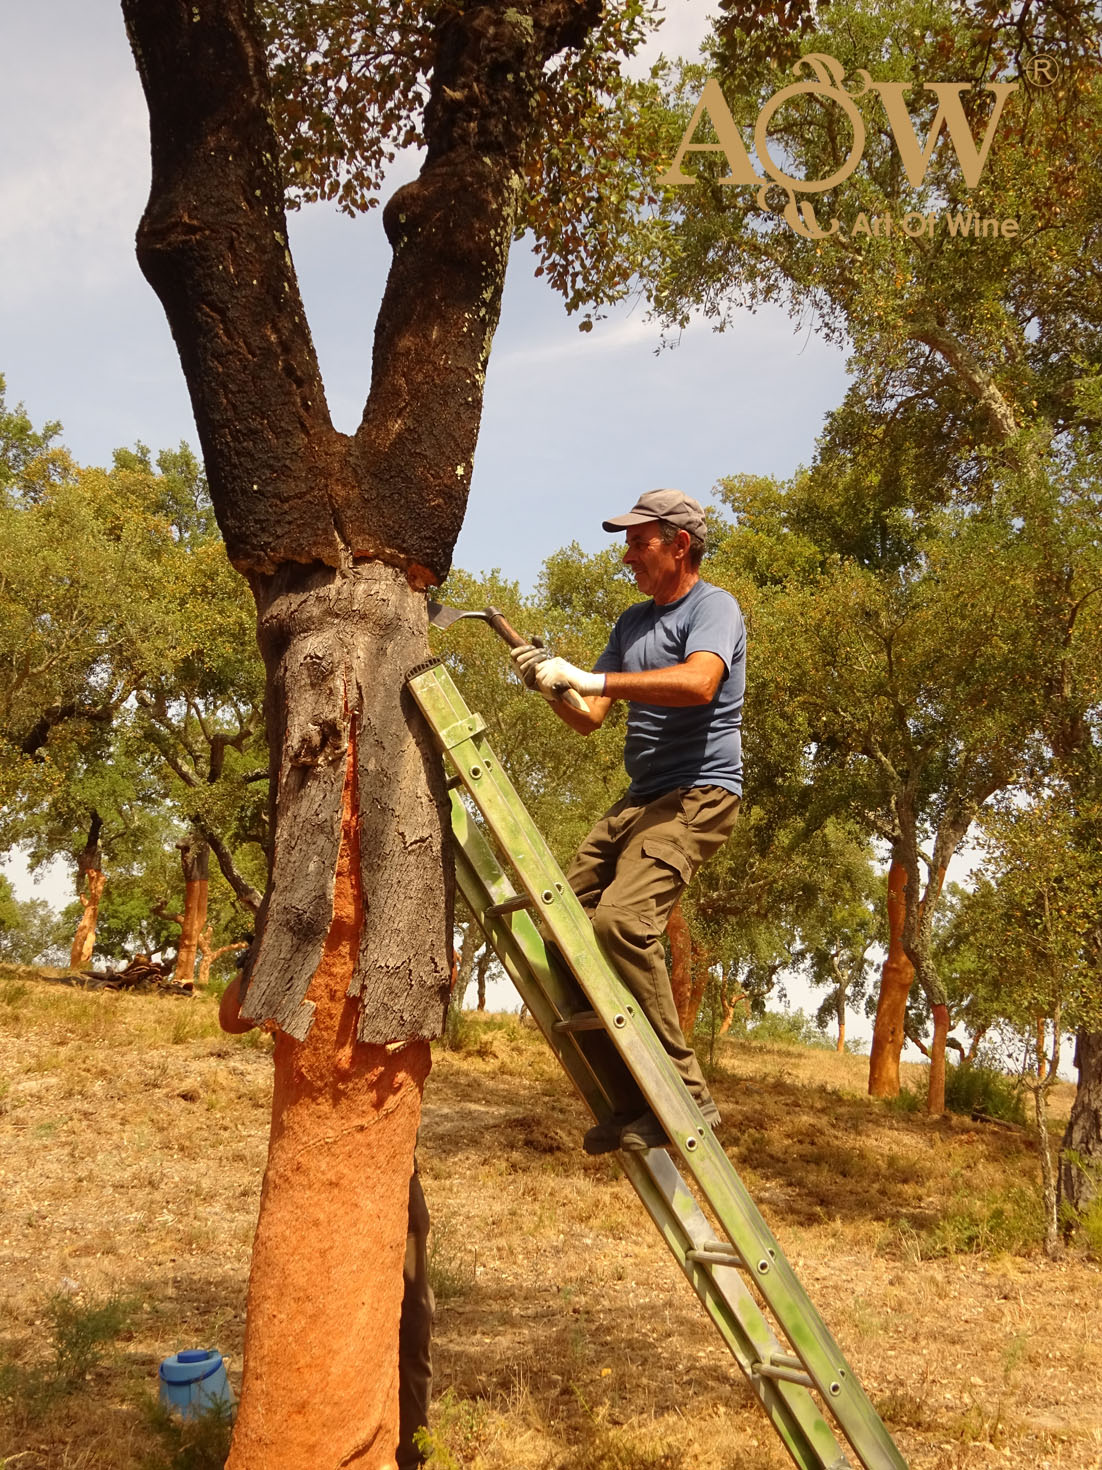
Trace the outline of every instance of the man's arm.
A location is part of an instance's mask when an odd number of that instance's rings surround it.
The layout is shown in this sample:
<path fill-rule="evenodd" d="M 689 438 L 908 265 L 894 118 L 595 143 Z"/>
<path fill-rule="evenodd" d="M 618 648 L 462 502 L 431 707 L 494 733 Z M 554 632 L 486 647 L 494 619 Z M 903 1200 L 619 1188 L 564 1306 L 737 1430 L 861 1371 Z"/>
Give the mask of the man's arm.
<path fill-rule="evenodd" d="M 687 707 L 707 704 L 712 701 L 726 673 L 726 665 L 723 659 L 714 653 L 699 651 L 690 655 L 686 661 L 663 668 L 632 673 L 610 672 L 604 675 L 604 694 L 586 694 L 587 713 L 577 710 L 556 699 L 552 706 L 561 719 L 580 734 L 588 735 L 600 728 L 613 702 L 624 699 L 664 707 Z M 536 678 L 553 662 L 557 667 L 546 675 L 548 680 L 559 679 L 572 684 L 571 673 L 582 674 L 585 683 L 593 678 L 559 658 L 539 667 Z"/>

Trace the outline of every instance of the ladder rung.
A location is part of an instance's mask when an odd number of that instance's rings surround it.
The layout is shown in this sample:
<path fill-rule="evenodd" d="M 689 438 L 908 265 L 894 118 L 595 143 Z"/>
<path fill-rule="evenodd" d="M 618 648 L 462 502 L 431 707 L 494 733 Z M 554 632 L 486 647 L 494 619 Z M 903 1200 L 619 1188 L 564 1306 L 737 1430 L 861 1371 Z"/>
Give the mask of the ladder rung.
<path fill-rule="evenodd" d="M 563 1034 L 606 1029 L 605 1024 L 596 1011 L 583 1011 L 553 1023 L 553 1029 L 556 1033 Z"/>
<path fill-rule="evenodd" d="M 754 1364 L 752 1368 L 752 1374 L 756 1377 L 789 1382 L 809 1389 L 814 1387 L 812 1380 L 802 1368 L 796 1369 L 778 1364 L 768 1364 L 760 1362 Z"/>
<path fill-rule="evenodd" d="M 533 901 L 526 895 L 517 895 L 509 899 L 489 906 L 484 911 L 487 916 L 499 915 L 530 907 Z"/>
<path fill-rule="evenodd" d="M 713 1248 L 692 1249 L 686 1253 L 686 1259 L 697 1264 L 738 1266 L 742 1264 L 742 1258 L 733 1249 Z"/>

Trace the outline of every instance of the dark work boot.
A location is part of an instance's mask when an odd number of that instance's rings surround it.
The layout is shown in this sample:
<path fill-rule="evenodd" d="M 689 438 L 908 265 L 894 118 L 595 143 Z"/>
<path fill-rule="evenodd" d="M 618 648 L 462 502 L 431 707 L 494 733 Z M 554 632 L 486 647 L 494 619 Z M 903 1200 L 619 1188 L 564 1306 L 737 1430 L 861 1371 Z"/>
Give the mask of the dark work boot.
<path fill-rule="evenodd" d="M 619 1147 L 628 1151 L 640 1151 L 652 1148 L 670 1148 L 671 1142 L 662 1125 L 652 1111 L 648 1110 L 623 1128 L 620 1136 Z"/>
<path fill-rule="evenodd" d="M 617 1150 L 620 1146 L 620 1137 L 624 1128 L 631 1119 L 631 1115 L 624 1113 L 613 1113 L 607 1121 L 596 1124 L 586 1131 L 583 1140 L 583 1148 L 588 1155 L 596 1156 Z"/>

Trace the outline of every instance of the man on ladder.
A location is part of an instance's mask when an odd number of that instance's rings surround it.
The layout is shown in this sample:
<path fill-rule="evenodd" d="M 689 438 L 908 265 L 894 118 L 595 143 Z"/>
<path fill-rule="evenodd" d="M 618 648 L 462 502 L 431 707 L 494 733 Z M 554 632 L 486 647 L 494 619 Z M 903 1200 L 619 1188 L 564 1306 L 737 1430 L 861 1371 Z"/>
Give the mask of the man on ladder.
<path fill-rule="evenodd" d="M 599 729 L 615 699 L 630 702 L 624 760 L 630 783 L 627 793 L 593 826 L 566 875 L 590 917 L 602 947 L 641 1006 L 707 1122 L 714 1126 L 721 1120 L 694 1052 L 682 1034 L 665 961 L 663 935 L 672 908 L 700 865 L 726 841 L 737 819 L 742 784 L 741 719 L 745 679 L 745 630 L 739 605 L 729 593 L 701 579 L 699 569 L 706 542 L 706 524 L 701 504 L 678 490 L 662 489 L 643 493 L 630 512 L 602 522 L 606 532 L 626 532 L 625 562 L 647 600 L 630 606 L 617 621 L 592 673 L 528 644 L 513 651 L 513 657 L 526 684 L 544 694 L 560 718 L 584 736 Z M 619 1114 L 587 1131 L 584 1148 L 591 1154 L 666 1146 L 670 1140 L 649 1108 L 640 1114 Z M 585 699 L 584 712 L 559 698 L 564 682 Z"/>

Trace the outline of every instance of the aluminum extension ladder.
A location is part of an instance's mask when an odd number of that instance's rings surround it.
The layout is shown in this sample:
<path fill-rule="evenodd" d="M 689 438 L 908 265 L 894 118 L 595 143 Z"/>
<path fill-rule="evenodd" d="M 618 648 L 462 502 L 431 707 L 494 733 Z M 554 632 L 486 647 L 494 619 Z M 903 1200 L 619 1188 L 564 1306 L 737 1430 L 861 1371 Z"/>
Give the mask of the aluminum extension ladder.
<path fill-rule="evenodd" d="M 456 873 L 459 889 L 554 1052 L 598 1123 L 606 1121 L 640 1090 L 671 1138 L 684 1168 L 720 1226 L 715 1230 L 668 1150 L 620 1151 L 616 1157 L 800 1470 L 842 1470 L 853 1465 L 835 1435 L 832 1418 L 864 1470 L 905 1470 L 907 1465 L 667 1056 L 642 1011 L 598 946 L 585 912 L 488 743 L 482 718 L 470 712 L 445 668 L 438 662 L 412 670 L 406 682 L 449 763 Z M 464 790 L 516 876 L 516 887 L 459 791 Z"/>

